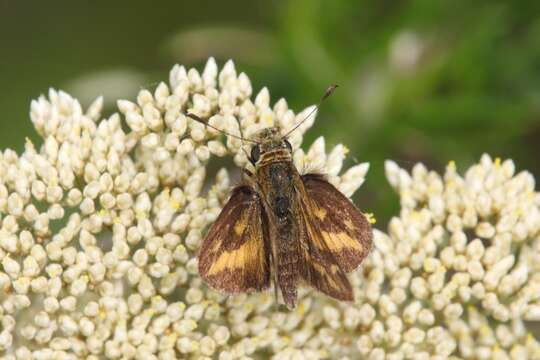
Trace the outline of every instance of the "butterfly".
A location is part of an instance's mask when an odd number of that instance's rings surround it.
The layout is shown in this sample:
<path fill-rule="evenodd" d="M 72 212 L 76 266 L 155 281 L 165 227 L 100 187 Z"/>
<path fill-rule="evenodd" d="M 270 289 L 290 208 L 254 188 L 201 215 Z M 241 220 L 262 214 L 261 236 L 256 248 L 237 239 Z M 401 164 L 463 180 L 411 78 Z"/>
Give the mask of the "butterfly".
<path fill-rule="evenodd" d="M 204 238 L 198 256 L 199 273 L 210 287 L 229 294 L 264 291 L 269 288 L 273 280 L 277 298 L 279 290 L 287 307 L 292 309 L 297 305 L 298 286 L 304 283 L 333 298 L 344 301 L 353 301 L 353 291 L 346 274 L 358 267 L 369 253 L 372 247 L 372 231 L 370 221 L 353 203 L 320 174 L 310 173 L 301 175 L 295 166 L 292 158 L 293 150 L 287 138 L 307 117 L 285 135 L 276 127 L 262 129 L 251 139 L 240 138 L 253 143 L 248 159 L 254 166 L 254 173 L 244 169 L 244 182 L 233 189 L 228 201 Z M 331 94 L 336 86 L 331 86 L 322 97 L 321 102 Z M 212 127 L 194 114 L 185 113 L 191 118 Z"/>

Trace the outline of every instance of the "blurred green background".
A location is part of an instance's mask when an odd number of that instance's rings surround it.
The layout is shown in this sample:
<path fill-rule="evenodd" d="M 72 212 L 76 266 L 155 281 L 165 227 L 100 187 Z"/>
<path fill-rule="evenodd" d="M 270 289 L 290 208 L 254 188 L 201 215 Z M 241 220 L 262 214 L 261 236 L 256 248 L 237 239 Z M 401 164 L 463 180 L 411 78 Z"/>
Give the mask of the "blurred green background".
<path fill-rule="evenodd" d="M 140 87 L 154 88 L 157 82 L 168 78 L 168 72 L 174 63 L 202 67 L 208 56 L 214 56 L 221 66 L 229 58 L 234 59 L 238 69 L 249 74 L 256 92 L 264 85 L 269 87 L 273 102 L 284 96 L 295 111 L 316 102 L 328 84 L 336 83 L 342 86 L 322 108 L 315 127 L 308 135 L 307 143 L 324 134 L 330 146 L 342 142 L 351 149 L 349 163 L 370 161 L 371 167 L 366 184 L 355 197 L 361 207 L 375 213 L 381 226 L 398 210 L 398 200 L 384 179 L 383 161 L 389 157 L 408 169 L 418 160 L 441 172 L 449 160 L 455 160 L 462 171 L 486 152 L 495 156 L 514 158 L 519 169 L 527 169 L 540 176 L 540 45 L 540 4 L 536 1 L 361 1 L 198 1 L 0 1 L 0 145 L 22 150 L 25 136 L 38 141 L 28 116 L 30 101 L 52 87 L 63 89 L 80 98 L 84 106 L 102 93 L 111 112 L 116 98 L 133 98 Z"/>

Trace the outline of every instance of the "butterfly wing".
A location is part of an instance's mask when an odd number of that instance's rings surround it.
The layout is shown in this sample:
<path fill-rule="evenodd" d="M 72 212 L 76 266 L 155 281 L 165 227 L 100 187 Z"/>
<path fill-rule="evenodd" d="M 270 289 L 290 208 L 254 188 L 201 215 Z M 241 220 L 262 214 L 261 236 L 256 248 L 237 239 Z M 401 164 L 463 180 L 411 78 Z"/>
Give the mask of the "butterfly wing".
<path fill-rule="evenodd" d="M 268 228 L 263 208 L 259 196 L 251 187 L 244 185 L 234 189 L 229 200 L 212 226 L 203 242 L 199 255 L 199 272 L 202 278 L 213 288 L 229 293 L 256 291 L 261 291 L 269 287 L 270 279 L 270 264 L 268 242 Z"/>
<path fill-rule="evenodd" d="M 352 290 L 346 275 L 360 265 L 372 248 L 372 232 L 370 223 L 367 219 L 354 205 L 350 200 L 320 175 L 308 174 L 302 177 L 304 195 L 300 194 L 299 198 L 301 219 L 300 223 L 304 230 L 301 240 L 301 247 L 304 260 L 302 276 L 306 281 L 319 290 L 328 295 L 341 300 L 353 300 Z"/>

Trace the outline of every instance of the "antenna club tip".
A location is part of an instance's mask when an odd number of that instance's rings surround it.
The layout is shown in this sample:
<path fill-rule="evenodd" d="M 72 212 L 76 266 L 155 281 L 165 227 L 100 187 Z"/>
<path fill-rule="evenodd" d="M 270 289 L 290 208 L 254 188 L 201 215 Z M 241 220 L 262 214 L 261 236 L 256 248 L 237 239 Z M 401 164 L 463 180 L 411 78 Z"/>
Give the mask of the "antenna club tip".
<path fill-rule="evenodd" d="M 335 89 L 340 86 L 336 84 L 331 84 L 327 89 L 321 100 L 322 101 L 329 97 L 335 90 Z"/>
<path fill-rule="evenodd" d="M 337 84 L 332 84 L 327 88 L 327 92 L 332 92 L 340 86 Z"/>

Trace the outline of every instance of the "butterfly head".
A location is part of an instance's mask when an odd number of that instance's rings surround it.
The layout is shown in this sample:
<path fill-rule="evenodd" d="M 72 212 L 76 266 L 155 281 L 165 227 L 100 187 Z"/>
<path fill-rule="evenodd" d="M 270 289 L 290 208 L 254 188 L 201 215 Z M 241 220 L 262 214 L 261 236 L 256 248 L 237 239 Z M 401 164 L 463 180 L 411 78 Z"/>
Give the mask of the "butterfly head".
<path fill-rule="evenodd" d="M 269 161 L 277 161 L 290 160 L 292 156 L 292 147 L 288 140 L 281 135 L 281 130 L 277 127 L 272 127 L 270 128 L 265 128 L 259 131 L 255 136 L 257 143 L 251 148 L 250 161 L 255 165 Z"/>

